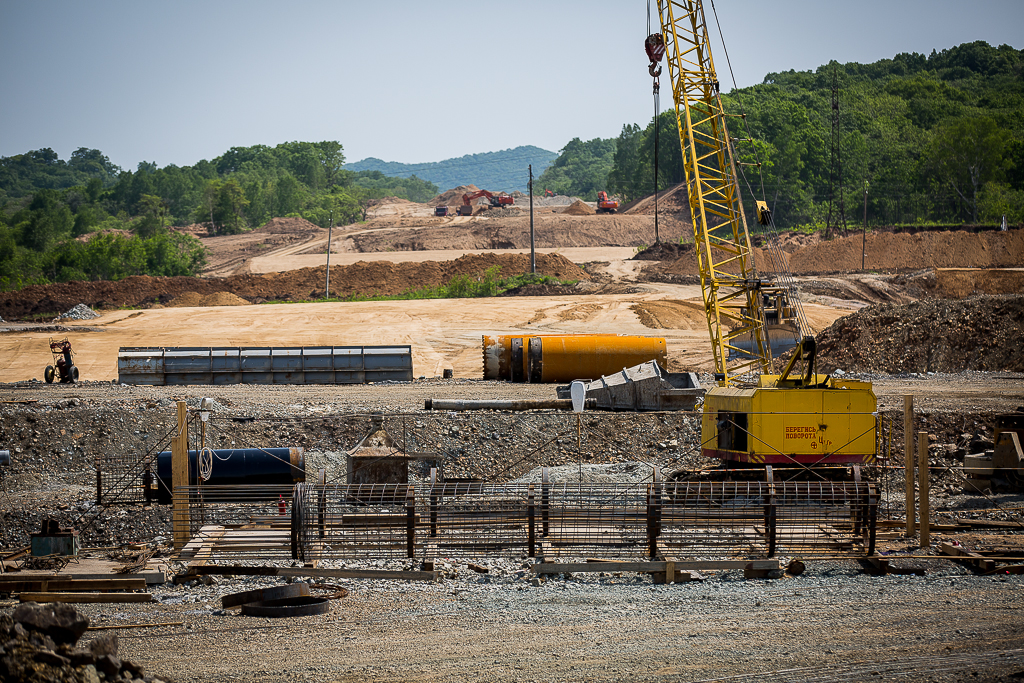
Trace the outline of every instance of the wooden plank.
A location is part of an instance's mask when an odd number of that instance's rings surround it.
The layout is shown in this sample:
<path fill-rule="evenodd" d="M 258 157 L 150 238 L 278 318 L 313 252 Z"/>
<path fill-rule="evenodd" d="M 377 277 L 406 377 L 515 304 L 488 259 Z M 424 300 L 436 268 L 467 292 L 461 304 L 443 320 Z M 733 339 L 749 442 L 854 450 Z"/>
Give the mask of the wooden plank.
<path fill-rule="evenodd" d="M 38 592 L 24 592 L 19 595 L 20 602 L 59 603 L 137 603 L 152 602 L 152 593 L 60 593 Z"/>
<path fill-rule="evenodd" d="M 177 425 L 176 434 L 171 440 L 171 480 L 169 484 L 172 488 L 172 521 L 173 545 L 175 550 L 182 550 L 189 541 L 190 527 L 190 514 L 188 494 L 185 490 L 178 491 L 174 489 L 189 486 L 189 465 L 186 414 L 186 403 L 182 401 L 177 401 Z"/>
<path fill-rule="evenodd" d="M 914 466 L 914 439 L 913 424 L 914 420 L 913 395 L 904 395 L 904 427 L 905 487 L 906 537 L 912 537 L 916 531 L 915 527 Z"/>
<path fill-rule="evenodd" d="M 1005 521 L 995 520 L 979 520 L 954 518 L 955 522 L 960 525 L 971 528 L 1011 528 L 1020 530 L 1024 530 L 1024 522 Z"/>
<path fill-rule="evenodd" d="M 930 479 L 928 467 L 928 445 L 929 441 L 927 432 L 918 432 L 918 482 L 919 494 L 920 537 L 919 547 L 924 548 L 930 548 L 930 493 L 929 489 Z"/>
<path fill-rule="evenodd" d="M 156 571 L 128 574 L 115 574 L 109 573 L 105 574 L 89 573 L 61 573 L 57 574 L 32 571 L 23 571 L 14 573 L 5 574 L 0 580 L 21 580 L 25 581 L 48 580 L 72 580 L 143 579 L 147 585 L 163 584 L 167 579 L 163 571 Z"/>
<path fill-rule="evenodd" d="M 209 565 L 194 568 L 194 575 L 233 575 L 299 577 L 303 576 L 320 577 L 396 580 L 419 581 L 435 581 L 437 577 L 437 572 L 415 571 L 367 570 L 294 568 L 229 566 L 214 566 Z"/>
<path fill-rule="evenodd" d="M 20 592 L 24 591 L 47 592 L 106 591 L 141 590 L 146 589 L 146 581 L 142 579 L 97 579 L 93 580 L 85 579 L 81 580 L 67 579 L 57 577 L 51 580 L 45 579 L 34 579 L 12 580 L 5 577 L 0 580 L 0 592 Z"/>
<path fill-rule="evenodd" d="M 995 567 L 995 561 L 991 559 L 965 549 L 959 546 L 953 546 L 947 543 L 940 543 L 939 550 L 942 554 L 953 557 L 962 558 L 966 561 L 984 571 L 992 571 Z"/>
<path fill-rule="evenodd" d="M 211 529 L 210 533 L 206 535 L 202 545 L 195 555 L 195 559 L 189 563 L 189 567 L 200 566 L 207 564 L 209 560 L 213 558 L 214 549 L 219 539 L 228 531 L 222 527 L 218 529 Z"/>

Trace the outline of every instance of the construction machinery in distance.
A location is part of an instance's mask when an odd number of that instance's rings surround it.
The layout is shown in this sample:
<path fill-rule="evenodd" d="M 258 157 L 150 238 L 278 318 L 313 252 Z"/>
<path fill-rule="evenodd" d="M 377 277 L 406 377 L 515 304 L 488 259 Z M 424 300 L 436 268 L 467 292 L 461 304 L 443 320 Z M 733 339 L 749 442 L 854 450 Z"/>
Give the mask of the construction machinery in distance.
<path fill-rule="evenodd" d="M 449 207 L 446 205 L 437 205 L 434 212 L 435 217 L 445 217 L 449 216 Z"/>
<path fill-rule="evenodd" d="M 53 365 L 47 365 L 44 371 L 44 378 L 46 383 L 53 383 L 56 378 L 61 383 L 76 383 L 79 378 L 79 370 L 73 361 L 74 354 L 70 340 L 66 337 L 62 340 L 49 339 L 49 347 L 53 357 Z"/>
<path fill-rule="evenodd" d="M 815 370 L 816 349 L 792 279 L 778 249 L 771 213 L 765 201 L 756 201 L 753 208 L 769 242 L 768 247 L 773 273 L 757 273 L 742 202 L 738 171 L 709 42 L 702 0 L 657 0 L 661 33 L 649 36 L 645 43 L 657 94 L 662 52 L 667 60 L 683 158 L 705 312 L 714 355 L 716 385 L 706 393 L 702 419 L 702 454 L 734 464 L 788 465 L 803 471 L 818 465 L 874 464 L 876 454 L 877 402 L 870 383 L 819 374 Z M 769 333 L 771 325 L 787 327 L 793 356 L 780 374 L 772 374 L 773 349 L 783 341 Z"/>
<path fill-rule="evenodd" d="M 478 190 L 477 192 L 464 194 L 462 198 L 464 204 L 458 208 L 458 215 L 463 216 L 468 216 L 473 214 L 473 208 L 471 202 L 475 199 L 482 197 L 487 197 L 491 207 L 497 208 L 514 205 L 514 197 L 504 192 L 496 193 L 492 193 L 486 190 Z"/>
<path fill-rule="evenodd" d="M 610 198 L 604 190 L 598 192 L 597 213 L 615 213 L 619 207 L 619 203 L 617 200 Z"/>

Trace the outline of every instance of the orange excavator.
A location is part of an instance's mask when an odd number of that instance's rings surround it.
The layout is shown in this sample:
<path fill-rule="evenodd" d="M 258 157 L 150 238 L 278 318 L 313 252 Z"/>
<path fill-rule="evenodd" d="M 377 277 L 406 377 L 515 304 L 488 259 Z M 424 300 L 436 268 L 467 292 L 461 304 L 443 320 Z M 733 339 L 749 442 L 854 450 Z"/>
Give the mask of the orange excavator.
<path fill-rule="evenodd" d="M 607 192 L 603 191 L 599 191 L 598 194 L 597 209 L 597 213 L 615 213 L 619 207 L 619 203 L 617 200 L 609 198 Z"/>
<path fill-rule="evenodd" d="M 486 197 L 489 201 L 491 206 L 498 208 L 505 206 L 510 206 L 514 204 L 514 197 L 505 193 L 492 193 L 486 190 L 479 190 L 476 192 L 463 195 L 463 205 L 458 208 L 458 214 L 461 216 L 471 216 L 473 211 L 471 203 L 474 199 L 481 197 Z"/>

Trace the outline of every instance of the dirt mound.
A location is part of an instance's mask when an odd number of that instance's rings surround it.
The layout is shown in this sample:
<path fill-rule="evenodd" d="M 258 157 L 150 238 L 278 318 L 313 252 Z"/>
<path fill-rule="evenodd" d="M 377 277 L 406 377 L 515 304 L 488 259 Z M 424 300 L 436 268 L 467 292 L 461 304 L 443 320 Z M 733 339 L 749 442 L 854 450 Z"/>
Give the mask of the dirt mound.
<path fill-rule="evenodd" d="M 926 300 L 903 305 L 889 304 L 874 305 L 838 320 L 817 336 L 819 367 L 824 373 L 838 368 L 849 371 L 895 373 L 918 372 L 959 372 L 965 370 L 1006 371 L 1024 371 L 1024 353 L 1020 344 L 1024 333 L 1024 295 L 1009 296 L 983 296 L 959 301 L 943 300 Z"/>
<path fill-rule="evenodd" d="M 563 214 L 576 215 L 589 215 L 596 214 L 596 210 L 588 204 L 581 200 L 577 200 L 562 211 Z"/>
<path fill-rule="evenodd" d="M 964 230 L 910 233 L 873 232 L 867 235 L 863 260 L 867 270 L 913 270 L 925 268 L 994 268 L 1024 266 L 1024 230 L 1018 229 L 1006 232 L 990 231 L 976 233 Z M 795 273 L 829 273 L 861 270 L 863 236 L 857 235 L 829 241 L 822 241 L 799 249 L 790 256 L 790 269 Z"/>
<path fill-rule="evenodd" d="M 442 193 L 429 200 L 426 204 L 435 205 L 444 205 L 455 206 L 462 205 L 462 196 L 465 194 L 471 194 L 481 190 L 477 186 L 471 184 L 464 186 L 459 186 Z"/>
<path fill-rule="evenodd" d="M 302 234 L 317 232 L 320 228 L 314 224 L 300 217 L 279 217 L 272 219 L 262 226 L 252 231 L 254 233 L 289 234 Z"/>
<path fill-rule="evenodd" d="M 250 302 L 230 292 L 217 292 L 212 294 L 202 295 L 196 292 L 185 292 L 185 293 L 173 299 L 166 303 L 166 307 L 194 307 L 217 306 L 226 306 L 249 305 Z"/>
<path fill-rule="evenodd" d="M 686 183 L 681 183 L 659 193 L 657 199 L 657 212 L 676 213 L 684 213 L 688 222 L 690 218 L 690 210 Z M 655 211 L 655 198 L 653 194 L 622 206 L 620 212 L 629 214 L 646 215 L 653 215 Z"/>
<path fill-rule="evenodd" d="M 19 291 L 0 293 L 0 314 L 9 319 L 47 312 L 63 311 L 78 303 L 85 303 L 94 308 L 131 308 L 154 304 L 179 306 L 238 305 L 237 297 L 255 303 L 272 300 L 304 300 L 323 296 L 326 266 L 263 275 L 243 274 L 222 278 L 165 277 L 135 276 L 120 281 L 74 282 L 30 286 Z M 499 265 L 501 277 L 509 277 L 530 271 L 530 254 L 478 254 L 441 262 L 360 262 L 347 266 L 331 267 L 331 294 L 342 297 L 363 294 L 393 295 L 424 286 L 435 286 L 446 283 L 457 275 L 481 275 L 489 268 Z M 589 275 L 559 254 L 536 254 L 538 273 L 564 280 L 590 280 Z"/>

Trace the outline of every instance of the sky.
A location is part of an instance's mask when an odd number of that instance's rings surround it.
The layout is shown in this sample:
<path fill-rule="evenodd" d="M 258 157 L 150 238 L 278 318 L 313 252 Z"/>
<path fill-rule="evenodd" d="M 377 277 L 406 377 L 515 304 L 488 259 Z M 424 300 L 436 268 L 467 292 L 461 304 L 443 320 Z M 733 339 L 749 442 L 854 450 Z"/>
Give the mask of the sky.
<path fill-rule="evenodd" d="M 615 0 L 562 0 L 393 2 L 229 0 L 157 2 L 90 0 L 0 0 L 0 157 L 48 147 L 65 160 L 77 147 L 98 148 L 120 167 L 134 170 L 140 161 L 184 165 L 215 157 L 232 147 L 299 141 L 338 140 L 349 163 L 370 157 L 407 163 L 420 163 L 529 145 L 557 152 L 572 138 L 616 137 L 625 123 L 647 123 L 655 111 L 643 42 L 647 34 L 647 2 Z M 815 69 L 831 60 L 868 63 L 904 52 L 928 53 L 975 40 L 1024 48 L 1024 0 L 863 0 L 856 2 L 829 0 L 718 0 L 714 4 L 739 88 L 760 83 L 768 72 Z M 704 5 L 712 31 L 712 50 L 724 91 L 732 88 L 710 0 Z M 662 109 L 671 105 L 667 70 L 663 78 Z M 656 5 L 651 18 L 657 31 Z"/>

